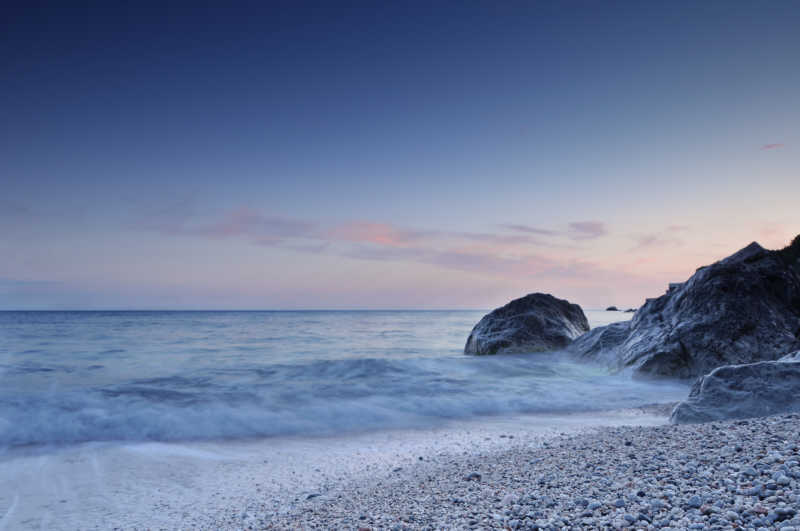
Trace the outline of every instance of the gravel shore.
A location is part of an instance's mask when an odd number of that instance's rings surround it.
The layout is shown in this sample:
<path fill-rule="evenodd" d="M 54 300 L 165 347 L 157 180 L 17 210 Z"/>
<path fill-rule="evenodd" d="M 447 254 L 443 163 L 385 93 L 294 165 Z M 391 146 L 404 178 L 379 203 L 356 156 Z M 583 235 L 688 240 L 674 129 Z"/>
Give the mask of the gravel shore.
<path fill-rule="evenodd" d="M 389 471 L 376 471 L 370 480 L 334 485 L 327 491 L 308 494 L 285 510 L 276 512 L 268 500 L 215 521 L 213 527 L 287 529 L 451 529 L 458 528 L 559 529 L 563 528 L 698 529 L 800 529 L 800 414 L 754 419 L 683 426 L 617 427 L 593 429 L 585 433 L 540 440 L 506 435 L 508 445 L 496 450 L 420 456 L 418 463 Z"/>

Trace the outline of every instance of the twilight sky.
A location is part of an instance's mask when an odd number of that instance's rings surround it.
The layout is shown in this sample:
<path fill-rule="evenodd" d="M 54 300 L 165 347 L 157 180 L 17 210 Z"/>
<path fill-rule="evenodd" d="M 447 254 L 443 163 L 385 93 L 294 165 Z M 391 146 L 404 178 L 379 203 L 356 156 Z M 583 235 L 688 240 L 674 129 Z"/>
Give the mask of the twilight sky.
<path fill-rule="evenodd" d="M 97 4 L 3 7 L 0 29 L 0 309 L 72 309 L 491 308 L 529 292 L 544 291 L 591 308 L 638 305 L 695 270 L 755 240 L 772 249 L 786 245 L 800 228 L 800 3 L 781 0 L 736 2 L 491 2 L 260 3 L 203 8 Z"/>

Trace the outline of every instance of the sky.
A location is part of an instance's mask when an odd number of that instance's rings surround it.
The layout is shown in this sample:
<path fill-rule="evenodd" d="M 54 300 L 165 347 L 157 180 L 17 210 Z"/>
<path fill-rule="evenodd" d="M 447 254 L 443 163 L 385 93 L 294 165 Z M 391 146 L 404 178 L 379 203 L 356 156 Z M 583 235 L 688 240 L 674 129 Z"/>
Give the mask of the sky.
<path fill-rule="evenodd" d="M 768 248 L 781 248 L 800 232 L 800 3 L 779 1 L 710 2 L 217 2 L 201 7 L 178 3 L 24 3 L 3 7 L 0 35 L 0 309 L 489 309 L 530 292 L 547 292 L 588 308 L 637 307 L 702 267 L 756 240 Z"/>

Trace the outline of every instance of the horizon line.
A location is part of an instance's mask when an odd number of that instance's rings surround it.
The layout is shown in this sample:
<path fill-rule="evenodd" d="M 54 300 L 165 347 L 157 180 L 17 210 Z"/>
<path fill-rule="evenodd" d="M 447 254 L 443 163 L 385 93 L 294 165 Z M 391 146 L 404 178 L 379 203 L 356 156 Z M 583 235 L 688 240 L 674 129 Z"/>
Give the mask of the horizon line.
<path fill-rule="evenodd" d="M 490 311 L 494 309 L 480 308 L 356 308 L 306 308 L 284 309 L 167 309 L 150 309 L 144 308 L 122 309 L 118 308 L 102 309 L 43 309 L 0 309 L 0 312 L 15 313 L 30 312 L 103 312 L 189 312 L 208 313 L 213 312 L 220 313 L 225 312 L 236 313 L 253 312 L 251 313 L 284 312 L 399 312 L 409 311 L 422 312 L 473 311 Z M 590 311 L 615 311 L 602 308 L 581 308 Z M 626 313 L 621 308 L 617 313 Z"/>

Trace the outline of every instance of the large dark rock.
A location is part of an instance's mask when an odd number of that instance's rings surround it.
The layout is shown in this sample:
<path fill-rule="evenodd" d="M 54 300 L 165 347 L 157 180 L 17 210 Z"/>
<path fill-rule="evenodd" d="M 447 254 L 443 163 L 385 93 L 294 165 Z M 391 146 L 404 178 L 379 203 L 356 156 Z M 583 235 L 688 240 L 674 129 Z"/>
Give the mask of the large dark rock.
<path fill-rule="evenodd" d="M 632 367 L 638 373 L 688 378 L 704 375 L 719 366 L 777 359 L 785 352 L 800 348 L 800 235 L 788 247 L 779 251 L 767 251 L 755 242 L 729 257 L 709 266 L 703 267 L 684 283 L 671 284 L 666 294 L 656 299 L 649 299 L 635 314 L 631 321 L 594 329 L 574 342 L 569 349 L 580 356 L 606 361 L 616 368 Z"/>
<path fill-rule="evenodd" d="M 490 354 L 538 352 L 564 348 L 575 338 L 589 330 L 588 320 L 579 306 L 548 294 L 534 293 L 513 301 L 502 307 L 494 310 L 482 318 L 475 326 L 469 336 L 464 350 L 465 354 L 485 355 Z"/>
<path fill-rule="evenodd" d="M 628 337 L 630 333 L 630 323 L 626 321 L 608 324 L 610 325 L 597 327 L 586 333 L 578 337 L 568 348 L 571 352 L 578 352 L 583 356 L 608 365 L 613 367 L 619 365 L 619 349 Z"/>
<path fill-rule="evenodd" d="M 791 412 L 800 411 L 800 350 L 777 361 L 767 361 L 749 364 L 723 366 L 700 378 L 694 385 L 687 400 L 678 404 L 673 411 L 670 419 L 672 423 L 693 423 L 773 415 Z"/>

